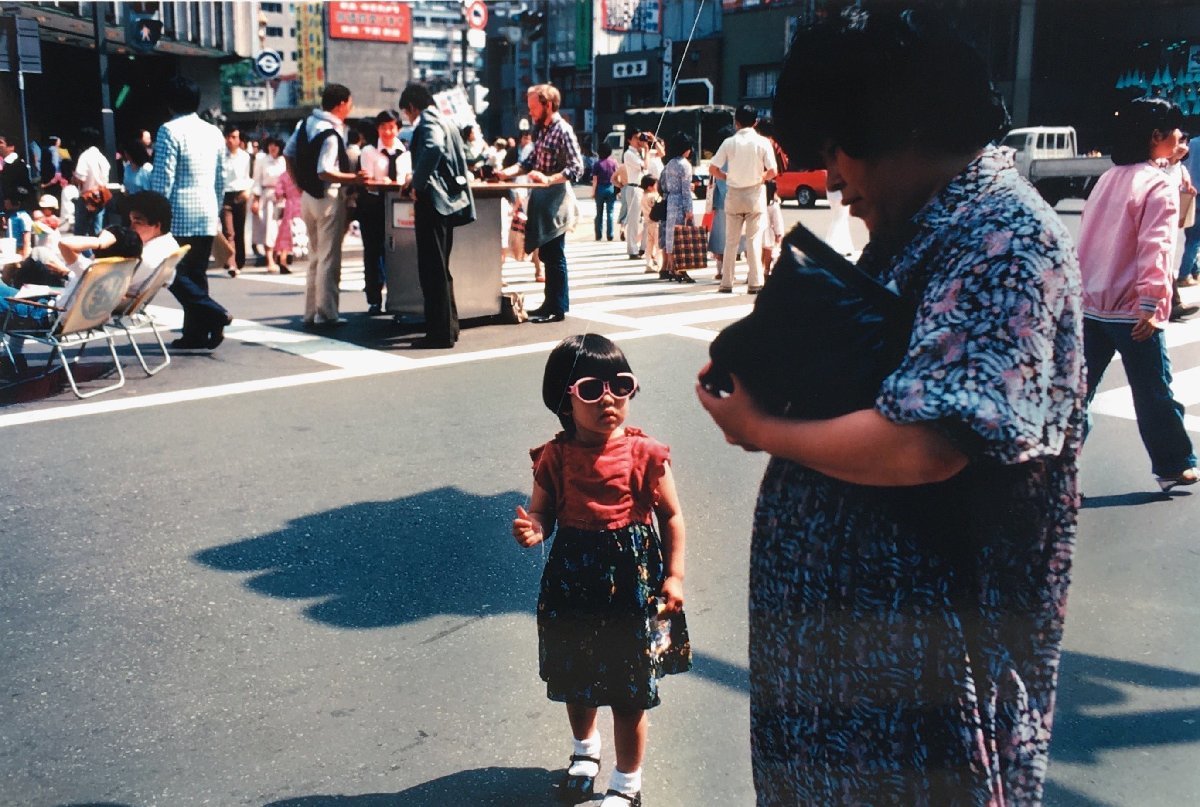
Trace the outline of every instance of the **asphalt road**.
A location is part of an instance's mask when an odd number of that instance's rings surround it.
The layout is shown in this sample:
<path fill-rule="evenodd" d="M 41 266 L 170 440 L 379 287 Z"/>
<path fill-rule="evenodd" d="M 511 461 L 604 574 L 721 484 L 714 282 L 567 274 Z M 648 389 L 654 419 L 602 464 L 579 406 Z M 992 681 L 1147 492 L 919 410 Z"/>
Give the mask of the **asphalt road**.
<path fill-rule="evenodd" d="M 470 324 L 455 351 L 420 351 L 385 318 L 367 319 L 361 292 L 342 294 L 351 323 L 329 339 L 299 330 L 303 284 L 249 273 L 235 281 L 212 274 L 214 293 L 239 318 L 226 343 L 213 356 L 181 356 L 153 379 L 131 370 L 127 388 L 84 403 L 63 394 L 0 407 L 6 500 L 0 518 L 0 805 L 251 805 L 265 807 L 552 804 L 548 789 L 570 750 L 563 708 L 546 700 L 537 673 L 534 607 L 543 551 L 518 549 L 507 532 L 513 508 L 529 495 L 528 448 L 553 436 L 557 422 L 540 404 L 540 376 L 547 349 L 566 334 L 593 329 L 618 338 L 645 388 L 632 404 L 631 422 L 671 445 L 689 534 L 687 597 L 696 669 L 664 682 L 664 706 L 652 711 L 645 802 L 656 807 L 754 803 L 749 773 L 745 618 L 747 542 L 757 482 L 766 459 L 728 448 L 695 401 L 691 387 L 712 333 L 746 311 L 750 297 L 716 295 L 711 269 L 692 288 L 660 283 L 613 246 L 582 237 L 571 242 L 573 313 L 561 326 Z M 1047 803 L 1061 807 L 1195 804 L 1200 796 L 1200 669 L 1193 495 L 1158 496 L 1114 366 L 1082 467 L 1084 493 Z M 1170 331 L 1181 399 L 1200 402 L 1200 326 L 1188 323 Z M 538 293 L 527 263 L 505 269 L 510 288 Z M 828 211 L 787 212 L 822 232 Z M 610 727 L 603 724 L 605 772 L 613 768 Z M 1065 202 L 1060 209 L 1072 229 L 1079 218 Z M 358 283 L 351 255 L 345 285 Z"/>

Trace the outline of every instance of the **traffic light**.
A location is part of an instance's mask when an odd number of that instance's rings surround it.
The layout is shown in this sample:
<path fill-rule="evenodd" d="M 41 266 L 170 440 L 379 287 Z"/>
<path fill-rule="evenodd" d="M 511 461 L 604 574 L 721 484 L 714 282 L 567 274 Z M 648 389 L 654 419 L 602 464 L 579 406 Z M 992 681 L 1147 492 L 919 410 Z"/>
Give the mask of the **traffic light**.
<path fill-rule="evenodd" d="M 488 107 L 489 103 L 486 99 L 490 89 L 480 84 L 476 84 L 471 87 L 469 96 L 471 105 L 476 115 L 482 115 Z"/>
<path fill-rule="evenodd" d="M 522 40 L 526 43 L 532 42 L 543 37 L 545 33 L 546 19 L 545 11 L 532 9 L 528 9 L 513 14 L 513 19 L 520 27 L 522 34 Z"/>
<path fill-rule="evenodd" d="M 126 44 L 137 53 L 148 54 L 154 51 L 161 37 L 163 30 L 163 22 L 151 17 L 132 15 L 127 23 L 126 32 Z"/>

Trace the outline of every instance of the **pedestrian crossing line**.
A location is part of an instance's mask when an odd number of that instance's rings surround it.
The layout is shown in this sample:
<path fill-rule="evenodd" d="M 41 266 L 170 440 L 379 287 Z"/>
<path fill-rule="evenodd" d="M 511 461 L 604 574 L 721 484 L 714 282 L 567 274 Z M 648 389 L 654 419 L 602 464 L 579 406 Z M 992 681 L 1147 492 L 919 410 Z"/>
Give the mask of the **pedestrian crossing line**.
<path fill-rule="evenodd" d="M 0 415 L 0 429 L 105 414 L 299 387 L 442 366 L 531 354 L 546 354 L 558 344 L 558 340 L 548 341 L 466 353 L 452 353 L 421 359 L 406 359 L 402 362 L 381 362 L 372 366 L 362 364 L 352 367 L 338 367 L 325 370 L 153 394 L 137 397 L 76 401 L 50 408 Z M 662 332 L 655 330 L 633 330 L 606 334 L 609 338 L 618 343 L 640 338 L 660 336 Z M 709 342 L 714 334 L 697 331 L 692 337 Z M 671 333 L 687 336 L 688 328 L 679 328 Z M 238 325 L 236 320 L 228 331 L 232 337 Z M 368 351 L 379 356 L 386 356 L 376 351 Z"/>
<path fill-rule="evenodd" d="M 1131 420 L 1137 420 L 1130 387 L 1123 386 L 1098 393 L 1093 399 L 1090 408 L 1091 414 L 1101 414 Z M 1171 387 L 1177 401 L 1187 407 L 1200 403 L 1200 366 L 1174 373 Z M 1200 415 L 1184 415 L 1184 427 L 1190 432 L 1200 433 Z"/>
<path fill-rule="evenodd" d="M 236 319 L 225 330 L 225 338 L 256 344 L 340 369 L 372 373 L 403 369 L 415 363 L 414 359 L 363 347 L 317 334 L 265 325 L 251 320 Z M 148 310 L 154 317 L 160 328 L 179 329 L 182 324 L 182 312 L 178 309 L 150 306 Z"/>
<path fill-rule="evenodd" d="M 711 341 L 711 336 L 698 337 L 697 330 L 689 327 L 705 323 L 726 322 L 742 318 L 752 310 L 752 305 L 744 306 L 729 306 L 688 311 L 644 317 L 631 317 L 613 313 L 600 307 L 578 311 L 573 308 L 569 315 L 592 322 L 615 326 L 619 326 L 665 334 L 685 335 L 691 338 L 702 338 L 706 341 Z M 685 327 L 689 328 L 686 332 L 677 330 Z"/>

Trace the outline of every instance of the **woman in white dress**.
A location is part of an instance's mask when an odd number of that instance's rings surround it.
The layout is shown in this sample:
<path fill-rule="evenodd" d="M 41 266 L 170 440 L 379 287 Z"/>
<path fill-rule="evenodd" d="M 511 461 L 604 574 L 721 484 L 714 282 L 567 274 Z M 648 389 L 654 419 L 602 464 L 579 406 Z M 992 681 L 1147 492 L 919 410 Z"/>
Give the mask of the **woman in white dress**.
<path fill-rule="evenodd" d="M 275 274 L 279 271 L 275 261 L 274 248 L 278 232 L 278 204 L 275 193 L 275 187 L 279 178 L 286 170 L 286 164 L 282 154 L 282 144 L 277 138 L 268 138 L 265 142 L 265 151 L 258 155 L 254 164 L 251 208 L 253 215 L 253 228 L 252 239 L 254 244 L 262 246 L 266 257 L 268 273 Z"/>

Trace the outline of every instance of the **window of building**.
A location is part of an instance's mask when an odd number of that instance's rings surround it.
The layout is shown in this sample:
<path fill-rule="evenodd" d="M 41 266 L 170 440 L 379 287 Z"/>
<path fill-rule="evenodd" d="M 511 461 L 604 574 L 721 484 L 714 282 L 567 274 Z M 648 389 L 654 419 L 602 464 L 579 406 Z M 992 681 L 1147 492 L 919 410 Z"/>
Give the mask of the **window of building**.
<path fill-rule="evenodd" d="M 283 28 L 280 26 L 266 26 L 265 31 L 267 37 L 283 37 Z"/>
<path fill-rule="evenodd" d="M 747 98 L 766 98 L 773 97 L 779 74 L 779 67 L 756 68 L 752 67 L 746 69 L 744 73 L 743 90 L 743 96 Z"/>
<path fill-rule="evenodd" d="M 264 3 L 260 3 L 260 7 L 263 12 L 272 13 L 282 13 L 283 7 L 283 3 L 262 2 Z"/>

